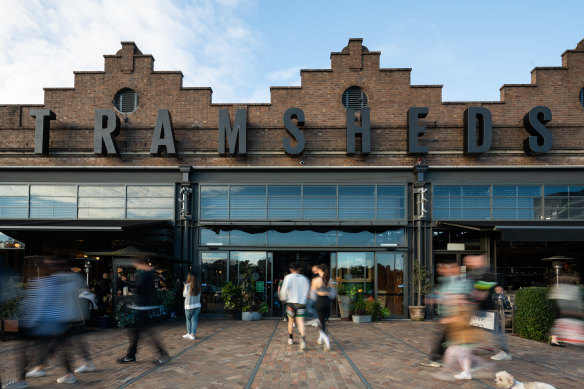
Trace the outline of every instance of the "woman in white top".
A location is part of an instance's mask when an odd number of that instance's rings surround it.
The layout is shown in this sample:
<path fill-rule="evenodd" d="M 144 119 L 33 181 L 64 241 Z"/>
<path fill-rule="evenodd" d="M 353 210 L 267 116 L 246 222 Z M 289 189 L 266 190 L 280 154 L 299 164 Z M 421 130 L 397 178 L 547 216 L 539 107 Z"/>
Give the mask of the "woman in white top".
<path fill-rule="evenodd" d="M 190 272 L 187 277 L 187 281 L 184 286 L 183 295 L 185 298 L 185 310 L 187 333 L 183 337 L 191 340 L 195 340 L 195 335 L 197 328 L 199 315 L 201 308 L 200 300 L 202 287 L 200 281 Z"/>

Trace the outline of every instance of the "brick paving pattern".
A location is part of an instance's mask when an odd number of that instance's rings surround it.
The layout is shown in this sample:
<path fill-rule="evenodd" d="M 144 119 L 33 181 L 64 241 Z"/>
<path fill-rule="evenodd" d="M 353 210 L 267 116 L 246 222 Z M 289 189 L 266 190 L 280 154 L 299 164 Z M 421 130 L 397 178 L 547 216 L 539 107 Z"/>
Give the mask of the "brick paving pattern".
<path fill-rule="evenodd" d="M 333 320 L 329 327 L 333 350 L 326 352 L 316 342 L 319 332 L 313 327 L 307 327 L 307 350 L 299 351 L 298 336 L 295 332 L 296 344 L 288 346 L 286 324 L 279 320 L 268 320 L 249 322 L 201 318 L 196 341 L 183 340 L 184 326 L 182 319 L 160 324 L 155 327 L 173 359 L 169 362 L 158 367 L 150 362 L 158 355 L 145 338 L 141 340 L 136 363 L 124 365 L 116 363 L 116 359 L 124 355 L 128 343 L 125 329 L 89 330 L 85 337 L 89 344 L 98 371 L 76 375 L 78 383 L 74 386 L 84 388 L 354 388 L 493 388 L 494 372 L 505 369 L 521 381 L 543 381 L 560 388 L 584 388 L 584 350 L 570 347 L 552 348 L 546 344 L 510 336 L 509 341 L 514 360 L 497 362 L 487 359 L 492 353 L 485 349 L 478 351 L 489 365 L 475 374 L 470 382 L 453 379 L 452 374 L 419 365 L 420 361 L 425 358 L 439 329 L 438 324 L 433 322 L 387 321 L 368 324 L 358 324 Z M 0 343 L 0 373 L 4 384 L 15 377 L 15 359 L 23 340 L 10 340 Z M 64 368 L 58 359 L 53 357 L 49 362 L 46 377 L 27 380 L 30 388 L 48 388 L 63 387 L 55 381 L 64 374 Z M 484 343 L 485 347 L 494 347 L 492 340 L 487 336 Z"/>

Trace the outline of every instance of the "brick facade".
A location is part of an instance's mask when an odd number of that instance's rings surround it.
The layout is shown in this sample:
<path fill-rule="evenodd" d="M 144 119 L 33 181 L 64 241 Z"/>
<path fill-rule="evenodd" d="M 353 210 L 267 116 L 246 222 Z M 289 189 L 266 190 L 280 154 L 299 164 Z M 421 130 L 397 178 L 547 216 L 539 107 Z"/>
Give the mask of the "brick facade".
<path fill-rule="evenodd" d="M 562 67 L 535 68 L 532 72 L 532 83 L 527 85 L 504 85 L 501 89 L 501 102 L 442 102 L 440 85 L 410 85 L 410 69 L 382 69 L 379 65 L 381 52 L 369 51 L 359 39 L 351 39 L 343 51 L 331 53 L 331 69 L 301 70 L 301 87 L 271 87 L 271 104 L 213 104 L 211 87 L 182 87 L 182 72 L 153 71 L 154 59 L 151 55 L 143 55 L 133 42 L 122 42 L 122 48 L 114 55 L 106 55 L 104 72 L 75 72 L 74 88 L 46 88 L 44 105 L 0 105 L 0 166 L 214 166 L 284 166 L 299 167 L 299 159 L 307 166 L 414 166 L 419 156 L 408 155 L 407 115 L 409 107 L 429 107 L 429 114 L 418 122 L 427 128 L 419 143 L 429 147 L 429 153 L 422 158 L 431 167 L 452 166 L 584 166 L 584 138 L 580 135 L 584 122 L 584 108 L 577 97 L 584 84 L 584 40 L 574 49 L 562 53 Z M 120 113 L 121 131 L 116 141 L 121 151 L 116 157 L 93 154 L 93 125 L 95 109 L 113 109 L 112 100 L 119 90 L 126 87 L 136 90 L 140 99 L 139 109 L 125 118 Z M 371 127 L 371 154 L 360 155 L 360 140 L 356 142 L 356 155 L 348 156 L 346 152 L 346 112 L 341 101 L 342 93 L 350 86 L 360 86 L 368 96 Z M 490 110 L 493 121 L 493 145 L 488 152 L 476 155 L 464 155 L 463 116 L 466 107 L 481 106 Z M 227 108 L 233 124 L 237 108 L 247 108 L 247 156 L 219 156 L 218 151 L 218 111 Z M 523 142 L 529 135 L 523 126 L 523 116 L 538 104 L 549 107 L 554 117 L 546 126 L 553 135 L 553 150 L 543 155 L 527 155 L 523 149 Z M 170 110 L 178 154 L 155 156 L 150 155 L 151 140 L 158 111 L 161 107 Z M 303 109 L 306 124 L 300 127 L 306 138 L 305 152 L 298 156 L 286 155 L 282 139 L 290 136 L 283 126 L 283 112 L 292 107 Z M 30 116 L 30 109 L 50 109 L 58 118 L 51 122 L 49 155 L 34 155 L 34 118 Z"/>

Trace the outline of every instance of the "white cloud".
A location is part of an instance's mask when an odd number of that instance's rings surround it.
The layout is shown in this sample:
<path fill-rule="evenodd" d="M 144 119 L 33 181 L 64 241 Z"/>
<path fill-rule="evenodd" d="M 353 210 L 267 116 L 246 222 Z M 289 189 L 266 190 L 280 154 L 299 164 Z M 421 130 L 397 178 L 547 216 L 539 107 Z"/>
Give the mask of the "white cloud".
<path fill-rule="evenodd" d="M 223 99 L 237 99 L 246 95 L 250 81 L 247 73 L 254 70 L 255 50 L 259 44 L 254 37 L 255 32 L 238 13 L 241 8 L 253 5 L 233 0 L 215 2 L 210 0 L 185 2 L 178 0 L 92 0 L 88 1 L 68 0 L 57 1 L 39 0 L 4 0 L 0 17 L 0 74 L 0 104 L 34 104 L 43 103 L 43 87 L 73 87 L 73 71 L 103 70 L 103 54 L 114 54 L 121 48 L 120 41 L 134 41 L 144 54 L 152 54 L 155 59 L 155 70 L 181 70 L 185 77 L 184 86 L 211 86 L 214 92 L 214 102 Z"/>

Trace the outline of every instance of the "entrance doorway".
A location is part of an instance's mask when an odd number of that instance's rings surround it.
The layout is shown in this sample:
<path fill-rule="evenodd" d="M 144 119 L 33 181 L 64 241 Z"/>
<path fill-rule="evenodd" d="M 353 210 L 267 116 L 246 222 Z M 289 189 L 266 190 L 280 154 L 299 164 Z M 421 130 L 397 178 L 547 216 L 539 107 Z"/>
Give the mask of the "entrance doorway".
<path fill-rule="evenodd" d="M 311 280 L 313 275 L 311 270 L 313 266 L 324 263 L 330 268 L 331 252 L 308 252 L 286 251 L 273 251 L 274 265 L 273 273 L 274 287 L 274 300 L 273 308 L 274 316 L 283 315 L 283 307 L 277 296 L 277 292 L 279 283 L 289 271 L 289 265 L 293 262 L 299 262 L 302 267 L 301 273 Z"/>

